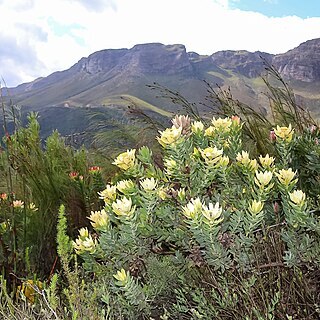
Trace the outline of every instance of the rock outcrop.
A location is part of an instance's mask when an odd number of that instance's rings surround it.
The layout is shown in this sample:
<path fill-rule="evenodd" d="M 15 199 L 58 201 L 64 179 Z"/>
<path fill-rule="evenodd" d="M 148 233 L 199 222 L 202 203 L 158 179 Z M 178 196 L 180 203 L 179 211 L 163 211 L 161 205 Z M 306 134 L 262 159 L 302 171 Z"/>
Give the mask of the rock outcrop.
<path fill-rule="evenodd" d="M 87 58 L 82 58 L 75 66 L 81 65 L 81 70 L 91 74 L 95 74 L 105 72 L 109 72 L 113 70 L 117 72 L 151 74 L 163 74 L 168 75 L 178 73 L 188 73 L 192 72 L 192 67 L 187 54 L 185 46 L 176 44 L 177 45 L 165 45 L 158 43 L 152 43 L 148 44 L 139 44 L 130 49 L 123 49 L 103 50 L 92 54 Z"/>
<path fill-rule="evenodd" d="M 273 64 L 278 70 L 283 77 L 289 80 L 295 80 L 309 83 L 316 81 L 320 81 L 320 39 L 314 39 L 305 42 L 301 44 L 297 47 L 285 53 L 274 56 L 272 62 Z"/>
<path fill-rule="evenodd" d="M 211 58 L 214 64 L 218 65 L 221 69 L 227 69 L 245 76 L 249 78 L 254 78 L 261 75 L 264 69 L 264 61 L 271 62 L 273 55 L 266 53 L 257 51 L 252 53 L 244 50 L 240 50 L 236 51 L 226 50 L 228 51 L 220 51 L 211 55 Z"/>

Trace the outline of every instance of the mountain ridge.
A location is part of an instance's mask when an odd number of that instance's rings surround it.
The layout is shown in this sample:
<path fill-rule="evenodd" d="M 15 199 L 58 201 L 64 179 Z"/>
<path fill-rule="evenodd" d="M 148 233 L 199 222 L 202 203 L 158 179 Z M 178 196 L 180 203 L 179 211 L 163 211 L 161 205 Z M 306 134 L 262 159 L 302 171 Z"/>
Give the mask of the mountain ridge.
<path fill-rule="evenodd" d="M 265 71 L 265 63 L 273 64 L 288 83 L 299 92 L 299 96 L 312 103 L 315 113 L 319 115 L 319 105 L 317 100 L 311 98 L 320 83 L 320 39 L 313 39 L 305 42 L 285 53 L 276 55 L 258 51 L 252 52 L 245 50 L 222 50 L 209 55 L 201 55 L 195 52 L 188 52 L 183 44 L 176 44 L 166 45 L 159 43 L 152 43 L 138 44 L 129 49 L 125 48 L 100 50 L 82 58 L 68 69 L 55 72 L 46 77 L 42 77 L 28 83 L 21 84 L 16 87 L 8 89 L 14 102 L 22 106 L 26 112 L 33 110 L 41 113 L 41 118 L 46 118 L 46 112 L 52 116 L 48 109 L 58 107 L 61 113 L 66 108 L 72 108 L 76 118 L 80 108 L 83 115 L 83 108 L 97 108 L 107 113 L 112 117 L 125 119 L 125 113 L 128 102 L 119 100 L 119 96 L 130 96 L 139 101 L 143 101 L 146 105 L 153 106 L 152 110 L 163 110 L 159 113 L 176 112 L 177 108 L 171 103 L 164 104 L 145 86 L 156 82 L 179 92 L 192 102 L 203 102 L 206 92 L 203 81 L 224 87 L 230 87 L 235 92 L 235 97 L 246 103 L 261 105 L 265 102 L 260 94 L 264 83 L 259 80 L 260 75 Z M 83 130 L 87 127 L 83 120 L 78 129 Z M 51 122 L 45 119 L 46 125 Z"/>
<path fill-rule="evenodd" d="M 282 62 L 284 57 L 295 55 L 297 50 L 307 48 L 318 49 L 320 59 L 320 39 L 316 38 L 302 43 L 298 46 L 282 54 L 274 54 L 258 51 L 252 52 L 245 50 L 221 50 L 209 55 L 200 55 L 195 52 L 187 52 L 185 46 L 181 44 L 165 45 L 161 43 L 147 43 L 134 45 L 131 49 L 124 48 L 116 49 L 106 49 L 100 50 L 91 54 L 87 57 L 83 57 L 76 63 L 66 70 L 57 71 L 45 77 L 41 77 L 29 82 L 20 84 L 10 90 L 19 89 L 19 93 L 23 87 L 27 91 L 32 90 L 36 84 L 46 79 L 51 79 L 54 75 L 54 81 L 58 81 L 60 75 L 70 71 L 77 71 L 84 70 L 91 75 L 106 70 L 106 65 L 109 70 L 117 66 L 117 73 L 128 65 L 128 61 L 124 61 L 120 59 L 130 53 L 143 53 L 145 48 L 152 49 L 158 49 L 165 46 L 169 50 L 179 48 L 184 59 L 185 67 L 191 72 L 189 62 L 196 63 L 195 58 L 198 58 L 198 62 L 211 62 L 221 67 L 225 67 L 229 68 L 233 66 L 234 60 L 240 64 L 251 62 L 257 62 L 259 67 L 253 75 L 246 73 L 250 77 L 256 77 L 261 69 L 261 57 L 270 62 L 276 61 L 278 65 L 280 60 Z M 304 78 L 302 81 L 320 80 L 320 73 L 316 72 L 316 78 L 308 79 Z M 142 71 L 148 71 L 156 69 L 157 65 L 150 65 Z M 159 64 L 160 68 L 154 71 L 163 72 L 163 64 Z M 131 61 L 131 67 L 137 65 L 137 61 Z M 280 73 L 286 68 L 282 67 Z M 240 74 L 242 70 L 236 69 Z M 157 50 L 152 50 L 152 53 L 157 52 Z M 248 58 L 253 58 L 253 61 L 248 60 Z M 143 58 L 149 58 L 146 54 Z M 284 72 L 285 76 L 289 72 Z M 98 61 L 103 63 L 97 64 Z M 152 62 L 156 62 L 154 58 Z M 173 64 L 171 67 L 175 67 Z"/>

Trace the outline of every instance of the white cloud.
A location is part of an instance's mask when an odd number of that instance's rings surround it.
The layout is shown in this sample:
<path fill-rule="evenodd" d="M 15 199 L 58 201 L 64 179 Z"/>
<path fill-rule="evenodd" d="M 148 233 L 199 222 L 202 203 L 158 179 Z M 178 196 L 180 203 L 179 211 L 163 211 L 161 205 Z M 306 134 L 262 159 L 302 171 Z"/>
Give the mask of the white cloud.
<path fill-rule="evenodd" d="M 85 0 L 68 0 L 71 1 L 79 3 L 84 6 L 87 10 L 91 11 L 95 11 L 100 12 L 105 9 L 109 7 L 110 7 L 115 10 L 116 10 L 116 2 L 112 0 L 89 0 L 91 1 Z"/>
<path fill-rule="evenodd" d="M 220 50 L 232 50 L 245 49 L 251 51 L 259 50 L 271 53 L 282 53 L 309 39 L 320 37 L 320 18 L 303 19 L 296 17 L 270 18 L 258 13 L 231 9 L 229 5 L 236 0 L 201 0 L 197 1 L 175 0 L 96 0 L 92 1 L 78 0 L 57 0 L 53 1 L 33 0 L 0 0 L 0 27 L 2 31 L 0 38 L 11 39 L 20 53 L 27 52 L 30 58 L 28 67 L 17 52 L 12 52 L 11 57 L 0 52 L 0 75 L 6 78 L 9 70 L 11 70 L 9 85 L 16 85 L 22 81 L 28 81 L 38 76 L 45 76 L 52 72 L 68 68 L 81 58 L 101 49 L 116 48 L 130 48 L 138 43 L 159 42 L 166 44 L 180 43 L 186 45 L 187 50 L 205 54 L 211 54 Z M 18 76 L 14 77 L 13 70 Z"/>

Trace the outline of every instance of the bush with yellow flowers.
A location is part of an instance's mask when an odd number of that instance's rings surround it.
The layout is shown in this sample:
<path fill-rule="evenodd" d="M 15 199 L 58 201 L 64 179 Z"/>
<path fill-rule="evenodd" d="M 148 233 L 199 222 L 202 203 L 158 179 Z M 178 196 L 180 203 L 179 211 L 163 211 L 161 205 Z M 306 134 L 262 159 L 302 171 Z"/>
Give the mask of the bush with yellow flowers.
<path fill-rule="evenodd" d="M 113 163 L 122 170 L 99 194 L 104 204 L 99 211 L 92 211 L 89 218 L 93 229 L 80 229 L 78 238 L 73 242 L 75 251 L 83 259 L 85 271 L 94 276 L 94 282 L 99 286 L 98 295 L 102 306 L 112 319 L 139 319 L 150 317 L 162 319 L 314 319 L 319 316 L 319 280 L 314 280 L 319 275 L 320 257 L 320 232 L 319 193 L 319 173 L 308 177 L 308 172 L 315 172 L 320 153 L 318 141 L 319 132 L 297 134 L 292 126 L 273 128 L 271 135 L 274 145 L 275 154 L 253 155 L 242 148 L 242 124 L 239 117 L 223 118 L 213 118 L 209 125 L 185 116 L 176 116 L 172 121 L 172 127 L 160 132 L 157 139 L 163 149 L 163 165 L 156 165 L 150 149 L 145 147 L 129 150 L 119 155 Z M 304 153 L 304 164 L 300 166 L 297 150 L 307 144 L 312 148 L 307 152 L 310 159 L 309 170 Z M 314 183 L 311 191 L 306 179 L 313 179 Z"/>

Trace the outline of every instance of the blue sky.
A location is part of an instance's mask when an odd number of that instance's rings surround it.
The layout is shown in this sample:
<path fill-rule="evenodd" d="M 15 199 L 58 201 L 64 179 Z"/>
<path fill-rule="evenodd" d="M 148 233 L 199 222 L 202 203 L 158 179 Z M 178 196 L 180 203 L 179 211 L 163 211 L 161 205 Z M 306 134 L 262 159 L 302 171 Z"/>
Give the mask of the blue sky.
<path fill-rule="evenodd" d="M 13 86 L 45 76 L 53 72 L 67 69 L 81 59 L 96 51 L 104 49 L 130 48 L 137 44 L 155 42 L 166 44 L 182 44 L 186 46 L 186 50 L 208 55 L 221 50 L 237 50 L 260 51 L 276 54 L 285 52 L 308 40 L 320 37 L 320 0 L 173 0 L 0 0 L 0 75 L 6 82 L 8 86 Z"/>
<path fill-rule="evenodd" d="M 320 0 L 235 0 L 230 2 L 230 7 L 239 9 L 245 11 L 251 11 L 260 13 L 269 17 L 276 17 L 297 16 L 302 18 L 315 17 L 320 17 Z"/>

